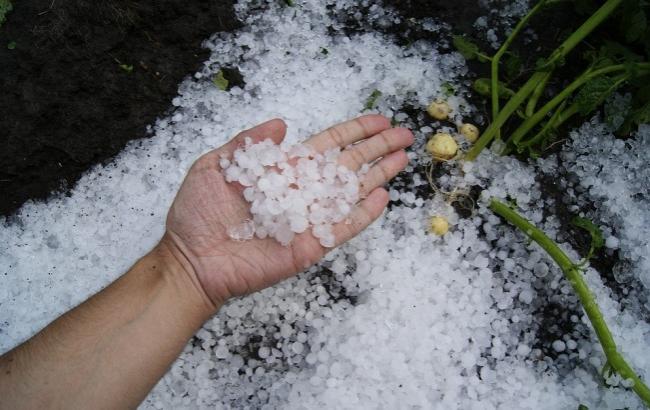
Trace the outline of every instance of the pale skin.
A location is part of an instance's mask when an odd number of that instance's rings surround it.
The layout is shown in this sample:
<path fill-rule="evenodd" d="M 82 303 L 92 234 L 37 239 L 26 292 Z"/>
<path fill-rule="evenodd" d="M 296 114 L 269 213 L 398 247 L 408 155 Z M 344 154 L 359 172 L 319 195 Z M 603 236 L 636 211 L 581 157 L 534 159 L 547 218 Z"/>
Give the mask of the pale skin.
<path fill-rule="evenodd" d="M 168 213 L 165 234 L 158 244 L 119 279 L 80 305 L 60 317 L 30 339 L 0 357 L 0 409 L 32 409 L 37 408 L 94 409 L 135 408 L 164 374 L 194 333 L 230 299 L 265 288 L 292 276 L 320 260 L 327 251 L 309 232 L 298 235 L 289 247 L 285 247 L 272 239 L 256 239 L 240 242 L 229 239 L 226 230 L 235 221 L 242 221 L 250 217 L 240 185 L 226 183 L 218 164 L 220 155 L 232 153 L 249 136 L 255 141 L 270 138 L 279 144 L 285 136 L 286 124 L 277 118 L 242 132 L 225 145 L 200 157 L 190 169 Z M 411 132 L 403 128 L 391 128 L 389 120 L 379 115 L 366 115 L 332 127 L 310 138 L 307 143 L 320 152 L 339 146 L 344 149 L 339 162 L 355 171 L 366 163 L 373 165 L 361 181 L 362 198 L 346 220 L 333 227 L 337 246 L 355 236 L 381 215 L 388 201 L 388 194 L 382 186 L 406 166 L 408 158 L 403 150 L 414 141 Z"/>

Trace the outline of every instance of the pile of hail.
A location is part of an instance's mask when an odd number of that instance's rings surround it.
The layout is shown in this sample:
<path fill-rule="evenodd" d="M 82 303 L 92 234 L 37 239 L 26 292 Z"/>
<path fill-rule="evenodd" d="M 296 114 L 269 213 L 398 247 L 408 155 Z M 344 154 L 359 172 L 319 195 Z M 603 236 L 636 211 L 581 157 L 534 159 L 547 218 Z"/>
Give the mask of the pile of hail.
<path fill-rule="evenodd" d="M 288 145 L 284 144 L 278 145 L 269 139 L 253 144 L 251 138 L 246 138 L 244 146 L 235 150 L 231 158 L 224 156 L 219 161 L 227 182 L 231 183 L 236 182 L 243 186 L 243 196 L 250 205 L 251 219 L 230 227 L 228 234 L 231 238 L 237 240 L 272 237 L 284 245 L 288 245 L 296 235 L 305 232 L 311 227 L 311 231 L 323 247 L 334 247 L 335 237 L 332 229 L 334 224 L 345 221 L 352 208 L 359 199 L 359 177 L 367 171 L 367 164 L 357 174 L 339 163 L 340 149 L 336 148 L 319 154 L 306 144 Z"/>

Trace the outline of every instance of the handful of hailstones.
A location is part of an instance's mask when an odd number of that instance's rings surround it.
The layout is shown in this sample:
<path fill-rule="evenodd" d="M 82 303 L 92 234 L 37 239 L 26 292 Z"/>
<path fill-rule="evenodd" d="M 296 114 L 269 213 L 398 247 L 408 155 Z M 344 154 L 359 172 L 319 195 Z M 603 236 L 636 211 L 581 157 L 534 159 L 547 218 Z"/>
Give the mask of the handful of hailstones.
<path fill-rule="evenodd" d="M 317 238 L 323 247 L 334 247 L 335 237 L 332 228 L 334 224 L 344 221 L 359 199 L 359 177 L 367 172 L 369 166 L 365 165 L 357 174 L 339 163 L 340 147 L 319 154 L 306 144 L 288 145 L 284 144 L 278 145 L 269 139 L 253 144 L 251 138 L 245 138 L 244 146 L 235 150 L 231 158 L 223 155 L 219 161 L 227 182 L 237 182 L 244 187 L 243 194 L 244 198 L 250 205 L 250 211 L 252 218 L 229 228 L 228 233 L 233 240 L 248 240 L 256 236 L 261 239 L 271 237 L 286 246 L 293 240 L 295 235 L 305 232 L 311 227 L 311 234 Z"/>

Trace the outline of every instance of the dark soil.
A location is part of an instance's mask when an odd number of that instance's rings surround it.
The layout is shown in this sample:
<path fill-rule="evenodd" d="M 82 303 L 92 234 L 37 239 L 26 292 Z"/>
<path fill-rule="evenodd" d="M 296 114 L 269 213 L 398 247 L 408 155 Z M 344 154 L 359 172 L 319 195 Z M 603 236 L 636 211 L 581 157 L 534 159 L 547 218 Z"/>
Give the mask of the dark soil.
<path fill-rule="evenodd" d="M 198 69 L 207 56 L 207 50 L 201 48 L 201 43 L 213 33 L 239 27 L 232 8 L 232 1 L 133 0 L 66 0 L 24 0 L 14 2 L 14 9 L 0 29 L 0 114 L 0 192 L 0 215 L 8 215 L 29 199 L 44 199 L 53 191 L 68 190 L 90 166 L 110 159 L 122 149 L 129 140 L 145 137 L 145 127 L 167 110 L 181 80 Z M 7 47 L 14 41 L 15 49 Z"/>

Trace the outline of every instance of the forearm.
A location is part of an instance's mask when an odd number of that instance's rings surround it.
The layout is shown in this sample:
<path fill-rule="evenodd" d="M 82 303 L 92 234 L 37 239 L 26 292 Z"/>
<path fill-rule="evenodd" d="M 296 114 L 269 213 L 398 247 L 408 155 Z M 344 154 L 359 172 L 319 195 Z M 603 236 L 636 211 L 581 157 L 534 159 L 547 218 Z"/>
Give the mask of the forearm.
<path fill-rule="evenodd" d="M 140 260 L 122 277 L 95 296 L 59 318 L 28 341 L 0 358 L 0 408 L 115 408 L 136 407 L 165 372 L 192 335 L 215 310 L 206 300 L 204 293 L 195 279 L 185 273 L 182 264 L 163 243 Z"/>

